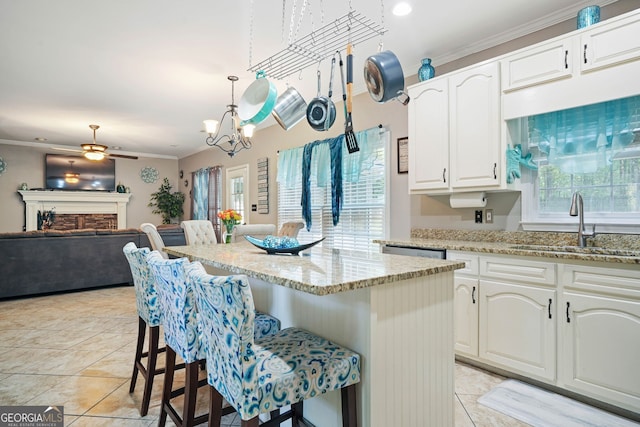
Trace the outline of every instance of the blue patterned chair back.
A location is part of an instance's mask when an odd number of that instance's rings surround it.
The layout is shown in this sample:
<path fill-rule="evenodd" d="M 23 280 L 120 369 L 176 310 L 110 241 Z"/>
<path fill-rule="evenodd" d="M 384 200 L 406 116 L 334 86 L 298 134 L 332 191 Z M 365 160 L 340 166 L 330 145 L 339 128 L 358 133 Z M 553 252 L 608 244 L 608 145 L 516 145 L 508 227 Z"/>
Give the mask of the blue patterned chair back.
<path fill-rule="evenodd" d="M 258 377 L 256 359 L 252 349 L 254 345 L 254 323 L 255 309 L 248 278 L 244 275 L 226 276 L 209 276 L 202 268 L 191 268 L 188 275 L 194 289 L 200 314 L 199 318 L 203 340 L 211 344 L 206 346 L 208 380 L 239 413 L 248 413 L 257 409 L 252 401 L 257 398 L 255 391 Z"/>
<path fill-rule="evenodd" d="M 198 332 L 195 302 L 192 288 L 188 286 L 185 268 L 190 264 L 186 258 L 172 259 L 164 259 L 158 251 L 153 251 L 147 255 L 147 261 L 156 281 L 162 315 L 162 324 L 164 332 L 165 343 L 171 347 L 186 363 L 191 363 L 205 358 L 205 353 Z"/>
<path fill-rule="evenodd" d="M 161 321 L 161 314 L 156 286 L 154 277 L 149 268 L 146 257 L 150 252 L 148 248 L 138 248 L 133 242 L 129 242 L 123 247 L 123 251 L 127 259 L 132 273 L 136 295 L 136 303 L 138 315 L 146 322 L 148 326 L 159 326 Z"/>

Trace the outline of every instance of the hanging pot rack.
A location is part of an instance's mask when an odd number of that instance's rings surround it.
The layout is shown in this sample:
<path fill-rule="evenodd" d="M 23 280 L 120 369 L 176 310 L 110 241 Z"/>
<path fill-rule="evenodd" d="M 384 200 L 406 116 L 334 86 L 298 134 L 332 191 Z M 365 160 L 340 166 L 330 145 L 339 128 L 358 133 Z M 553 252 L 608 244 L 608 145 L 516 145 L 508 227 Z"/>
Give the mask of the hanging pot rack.
<path fill-rule="evenodd" d="M 296 40 L 284 49 L 252 66 L 247 70 L 253 72 L 264 71 L 268 77 L 275 79 L 283 79 L 325 59 L 334 55 L 336 51 L 344 49 L 349 42 L 355 45 L 377 36 L 382 36 L 387 30 L 380 24 L 351 9 L 347 14 Z"/>

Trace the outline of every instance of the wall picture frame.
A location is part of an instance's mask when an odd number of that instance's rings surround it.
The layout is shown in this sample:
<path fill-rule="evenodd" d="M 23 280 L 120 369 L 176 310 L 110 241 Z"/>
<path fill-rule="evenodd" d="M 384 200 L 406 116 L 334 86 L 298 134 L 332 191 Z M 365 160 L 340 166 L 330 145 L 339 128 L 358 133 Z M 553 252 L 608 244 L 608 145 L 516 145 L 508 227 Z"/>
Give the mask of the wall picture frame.
<path fill-rule="evenodd" d="M 403 174 L 408 173 L 408 137 L 397 138 L 397 174 Z"/>

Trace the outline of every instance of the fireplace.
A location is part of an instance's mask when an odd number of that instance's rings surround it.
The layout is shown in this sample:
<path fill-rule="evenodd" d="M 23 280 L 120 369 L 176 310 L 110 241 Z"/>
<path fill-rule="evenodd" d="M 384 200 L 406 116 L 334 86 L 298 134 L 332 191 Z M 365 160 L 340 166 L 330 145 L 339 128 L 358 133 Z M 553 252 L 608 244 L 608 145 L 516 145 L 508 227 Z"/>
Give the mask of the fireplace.
<path fill-rule="evenodd" d="M 54 211 L 56 216 L 52 229 L 99 228 L 107 228 L 120 229 L 127 228 L 126 220 L 127 216 L 127 206 L 131 193 L 100 192 L 19 190 L 25 203 L 25 231 L 37 230 L 38 218 L 38 211 Z"/>

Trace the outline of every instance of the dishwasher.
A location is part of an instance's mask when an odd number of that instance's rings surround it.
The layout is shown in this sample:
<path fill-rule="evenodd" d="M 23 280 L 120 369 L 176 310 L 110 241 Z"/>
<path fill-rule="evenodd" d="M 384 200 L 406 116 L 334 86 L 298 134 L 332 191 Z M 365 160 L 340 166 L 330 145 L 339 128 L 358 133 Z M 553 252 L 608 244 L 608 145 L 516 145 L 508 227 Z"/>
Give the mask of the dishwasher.
<path fill-rule="evenodd" d="M 446 259 L 446 249 L 434 248 L 424 248 L 412 246 L 392 245 L 387 244 L 382 246 L 382 253 L 391 254 L 403 255 L 410 256 L 417 256 L 429 258 L 442 259 Z"/>

